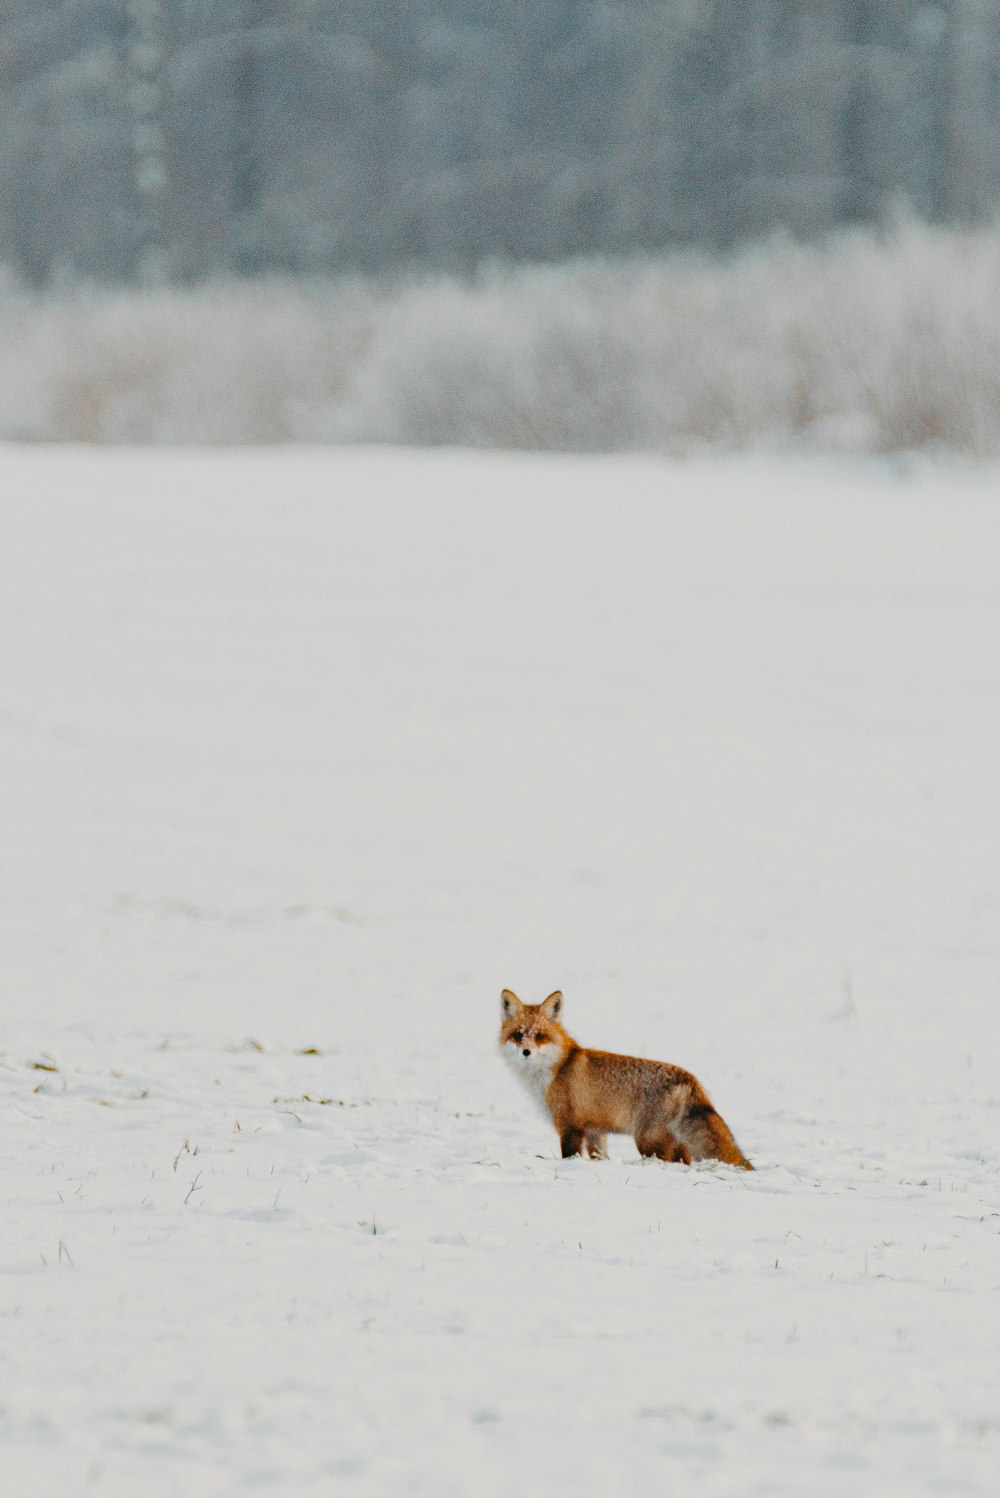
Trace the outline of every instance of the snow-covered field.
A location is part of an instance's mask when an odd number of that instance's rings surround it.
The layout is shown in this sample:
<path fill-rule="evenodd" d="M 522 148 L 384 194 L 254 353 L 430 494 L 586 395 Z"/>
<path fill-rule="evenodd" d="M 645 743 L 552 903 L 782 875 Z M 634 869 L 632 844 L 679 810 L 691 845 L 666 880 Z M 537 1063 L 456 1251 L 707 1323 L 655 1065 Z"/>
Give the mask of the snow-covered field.
<path fill-rule="evenodd" d="M 6 1498 L 245 1498 L 245 1494 L 527 1498 L 704 1495 L 995 1495 L 1000 1477 L 1000 474 L 754 459 L 692 463 L 368 451 L 156 453 L 8 448 L 0 451 L 0 1118 L 0 1486 Z M 555 1137 L 493 1053 L 502 986 L 534 999 L 562 987 L 568 1028 L 583 1042 L 674 1060 L 700 1075 L 758 1171 L 642 1163 L 627 1139 L 602 1163 L 559 1161 Z"/>

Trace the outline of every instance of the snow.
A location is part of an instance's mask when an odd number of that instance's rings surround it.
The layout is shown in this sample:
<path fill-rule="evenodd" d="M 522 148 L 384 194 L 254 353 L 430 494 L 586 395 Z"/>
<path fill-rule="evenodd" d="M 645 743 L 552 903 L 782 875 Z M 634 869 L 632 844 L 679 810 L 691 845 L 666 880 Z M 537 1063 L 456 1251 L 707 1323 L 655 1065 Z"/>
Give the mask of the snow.
<path fill-rule="evenodd" d="M 1000 786 L 1000 515 L 996 469 L 750 458 L 693 462 L 372 451 L 143 452 L 0 448 L 0 828 L 0 1095 L 3 1219 L 0 1241 L 0 1416 L 5 1494 L 241 1498 L 250 1493 L 495 1498 L 699 1492 L 706 1495 L 994 1494 L 1000 1454 L 1000 1228 L 997 821 Z M 612 1140 L 610 1161 L 559 1160 L 556 1137 L 495 1054 L 501 987 L 534 1001 L 563 988 L 565 1025 L 583 1043 L 658 1057 L 696 1072 L 757 1171 L 640 1161 L 630 1140 Z"/>

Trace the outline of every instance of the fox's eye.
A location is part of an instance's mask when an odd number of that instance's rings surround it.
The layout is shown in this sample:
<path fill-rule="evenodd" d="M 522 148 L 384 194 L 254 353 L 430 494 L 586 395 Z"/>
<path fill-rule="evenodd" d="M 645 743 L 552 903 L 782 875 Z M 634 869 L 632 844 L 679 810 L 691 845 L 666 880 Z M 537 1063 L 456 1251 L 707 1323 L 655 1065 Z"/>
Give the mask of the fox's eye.
<path fill-rule="evenodd" d="M 549 1037 L 543 1034 L 536 1035 L 536 1043 L 539 1045 L 549 1044 Z"/>
<path fill-rule="evenodd" d="M 524 1038 L 524 1033 L 520 1030 L 515 1030 L 510 1038 L 519 1045 Z"/>

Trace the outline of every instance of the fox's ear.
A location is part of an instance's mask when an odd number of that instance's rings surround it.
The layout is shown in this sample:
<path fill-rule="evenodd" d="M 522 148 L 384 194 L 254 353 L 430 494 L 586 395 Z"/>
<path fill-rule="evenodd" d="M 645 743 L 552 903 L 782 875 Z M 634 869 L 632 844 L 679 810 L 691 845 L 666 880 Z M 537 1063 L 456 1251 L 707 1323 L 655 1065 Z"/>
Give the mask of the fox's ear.
<path fill-rule="evenodd" d="M 523 1007 L 522 1003 L 512 991 L 508 989 L 503 989 L 501 996 L 501 1013 L 503 1018 L 508 1018 Z"/>
<path fill-rule="evenodd" d="M 543 1003 L 539 1006 L 543 1013 L 551 1020 L 557 1020 L 562 1008 L 563 996 L 561 991 L 555 991 L 546 998 Z"/>

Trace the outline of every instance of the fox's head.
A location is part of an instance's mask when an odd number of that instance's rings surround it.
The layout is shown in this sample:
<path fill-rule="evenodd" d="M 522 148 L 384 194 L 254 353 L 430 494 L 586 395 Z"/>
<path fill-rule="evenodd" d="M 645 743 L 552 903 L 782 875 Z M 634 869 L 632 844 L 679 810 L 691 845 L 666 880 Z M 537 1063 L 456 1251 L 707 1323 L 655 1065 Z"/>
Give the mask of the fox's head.
<path fill-rule="evenodd" d="M 558 990 L 538 1005 L 523 1004 L 512 991 L 505 989 L 501 995 L 501 1018 L 499 1045 L 504 1058 L 526 1081 L 536 1078 L 547 1086 L 553 1070 L 563 1059 L 571 1043 L 569 1037 L 558 1021 L 563 996 Z"/>

